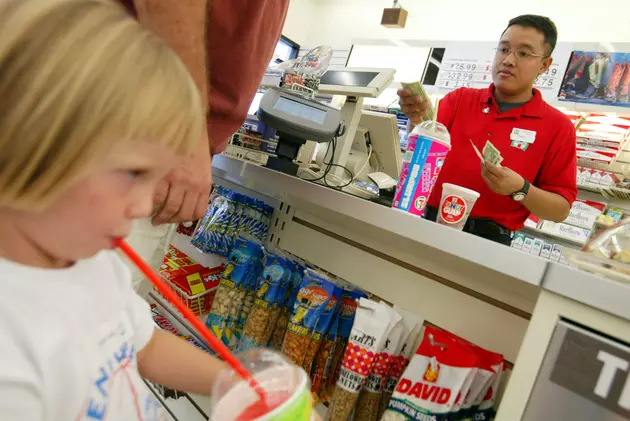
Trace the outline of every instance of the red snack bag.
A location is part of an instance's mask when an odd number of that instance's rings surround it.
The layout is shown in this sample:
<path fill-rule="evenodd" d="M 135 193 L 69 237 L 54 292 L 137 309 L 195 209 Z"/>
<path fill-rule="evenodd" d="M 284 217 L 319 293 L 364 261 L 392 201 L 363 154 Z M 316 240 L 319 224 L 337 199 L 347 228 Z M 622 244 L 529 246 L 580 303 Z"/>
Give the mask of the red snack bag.
<path fill-rule="evenodd" d="M 453 409 L 461 405 L 466 394 L 479 363 L 479 357 L 468 347 L 453 341 L 444 332 L 429 326 L 425 328 L 423 341 L 413 357 L 398 384 L 382 420 L 387 421 L 411 420 L 420 421 L 446 421 L 452 414 Z"/>

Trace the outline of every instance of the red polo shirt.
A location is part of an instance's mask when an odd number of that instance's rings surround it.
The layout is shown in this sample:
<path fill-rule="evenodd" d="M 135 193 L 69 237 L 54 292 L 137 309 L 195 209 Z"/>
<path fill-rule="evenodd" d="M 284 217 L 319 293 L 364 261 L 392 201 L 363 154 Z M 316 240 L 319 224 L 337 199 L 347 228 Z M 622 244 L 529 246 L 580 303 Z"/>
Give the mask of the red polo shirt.
<path fill-rule="evenodd" d="M 490 219 L 512 230 L 521 229 L 530 212 L 526 207 L 507 196 L 499 195 L 490 190 L 481 175 L 481 164 L 471 144 L 470 139 L 481 152 L 488 139 L 500 150 L 504 159 L 501 165 L 514 170 L 538 188 L 561 195 L 572 205 L 577 196 L 576 177 L 576 136 L 573 124 L 564 114 L 544 102 L 540 92 L 535 89 L 533 98 L 522 106 L 501 114 L 493 95 L 494 84 L 487 89 L 461 88 L 448 94 L 440 102 L 438 120 L 448 128 L 451 136 L 452 148 L 445 161 L 428 203 L 431 207 L 439 207 L 443 183 L 455 184 L 479 192 L 480 196 L 472 210 L 471 217 Z M 514 128 L 536 131 L 535 140 L 525 151 L 512 146 L 510 136 Z"/>

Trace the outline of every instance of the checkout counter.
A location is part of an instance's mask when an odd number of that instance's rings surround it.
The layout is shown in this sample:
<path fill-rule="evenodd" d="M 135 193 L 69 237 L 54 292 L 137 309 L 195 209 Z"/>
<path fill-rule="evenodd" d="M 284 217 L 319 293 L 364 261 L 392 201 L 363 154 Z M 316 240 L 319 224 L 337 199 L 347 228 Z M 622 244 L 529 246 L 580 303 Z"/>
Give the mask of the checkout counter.
<path fill-rule="evenodd" d="M 504 354 L 514 367 L 496 419 L 500 421 L 532 420 L 613 421 L 630 419 L 630 409 L 626 400 L 629 393 L 630 337 L 630 285 L 606 279 L 427 221 L 417 217 L 285 174 L 225 156 L 216 156 L 213 162 L 214 177 L 219 183 L 277 204 L 269 240 L 286 250 L 354 283 L 388 301 L 419 314 L 427 320 L 483 347 Z M 614 355 L 607 366 L 599 351 Z M 612 382 L 610 387 L 596 386 L 607 379 Z M 605 398 L 596 393 L 606 390 Z"/>
<path fill-rule="evenodd" d="M 223 155 L 213 158 L 214 179 L 221 184 L 275 205 L 268 241 L 345 279 L 388 301 L 420 315 L 428 321 L 487 349 L 501 353 L 514 365 L 497 414 L 496 421 L 555 421 L 630 420 L 630 285 L 607 279 L 431 222 L 391 208 L 272 169 Z M 361 118 L 360 96 L 349 101 L 340 114 L 350 122 L 334 162 L 346 165 Z M 333 94 L 343 88 L 329 88 Z"/>

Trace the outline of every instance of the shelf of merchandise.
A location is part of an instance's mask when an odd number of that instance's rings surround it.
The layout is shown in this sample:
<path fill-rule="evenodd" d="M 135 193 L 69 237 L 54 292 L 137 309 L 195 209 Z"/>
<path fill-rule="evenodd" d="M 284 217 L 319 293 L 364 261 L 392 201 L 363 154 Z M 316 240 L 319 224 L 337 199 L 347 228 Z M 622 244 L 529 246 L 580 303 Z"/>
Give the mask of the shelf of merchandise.
<path fill-rule="evenodd" d="M 577 186 L 579 190 L 581 190 L 601 194 L 601 189 L 605 186 L 590 183 L 586 183 L 584 184 L 578 184 Z"/>
<path fill-rule="evenodd" d="M 573 248 L 579 248 L 583 247 L 586 243 L 583 243 L 576 241 L 568 239 L 543 231 L 539 229 L 525 226 L 522 231 L 530 233 L 541 237 L 545 237 L 563 243 L 573 246 Z"/>
<path fill-rule="evenodd" d="M 447 329 L 481 346 L 504 354 L 507 360 L 514 362 L 518 382 L 511 381 L 506 392 L 507 402 L 496 421 L 514 421 L 521 418 L 523 396 L 529 392 L 545 348 L 545 342 L 557 320 L 565 317 L 622 339 L 630 329 L 630 285 L 605 279 L 601 277 L 470 236 L 342 193 L 229 158 L 214 157 L 214 180 L 219 184 L 275 202 L 277 212 L 286 215 L 273 232 L 280 247 L 399 306 L 415 312 L 433 324 Z M 534 278 L 512 276 L 529 265 L 536 265 L 543 271 Z M 186 333 L 187 323 L 175 314 L 170 314 L 169 318 L 175 327 Z M 209 403 L 190 396 L 201 408 L 209 408 Z M 153 293 L 151 298 L 164 306 L 170 306 Z M 518 266 L 509 271 L 504 268 L 507 260 Z M 460 245 L 451 250 L 446 247 L 446 240 Z M 492 257 L 475 261 L 486 252 Z M 399 226 L 395 220 L 399 218 L 405 226 Z M 527 383 L 530 389 L 521 391 Z"/>
<path fill-rule="evenodd" d="M 274 244 L 324 269 L 361 287 L 389 302 L 415 312 L 435 324 L 482 346 L 502 353 L 512 362 L 515 358 L 539 293 L 539 286 L 546 269 L 546 261 L 447 227 L 441 226 L 411 215 L 290 176 L 224 156 L 216 156 L 213 161 L 213 176 L 217 183 L 275 199 L 285 217 L 272 234 Z"/>

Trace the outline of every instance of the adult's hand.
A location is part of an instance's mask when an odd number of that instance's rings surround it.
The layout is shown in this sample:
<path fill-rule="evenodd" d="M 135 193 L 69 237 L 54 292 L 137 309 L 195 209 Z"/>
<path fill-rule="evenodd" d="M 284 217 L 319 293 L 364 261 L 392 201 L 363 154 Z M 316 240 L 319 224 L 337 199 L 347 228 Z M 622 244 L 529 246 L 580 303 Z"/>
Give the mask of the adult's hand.
<path fill-rule="evenodd" d="M 211 158 L 207 146 L 209 142 L 205 138 L 200 141 L 205 143 L 206 147 L 200 149 L 193 155 L 183 158 L 178 166 L 174 169 L 160 182 L 154 197 L 154 208 L 158 210 L 152 221 L 153 225 L 194 221 L 202 217 L 206 212 L 212 187 Z"/>
<path fill-rule="evenodd" d="M 482 177 L 490 189 L 494 192 L 501 195 L 510 195 L 518 191 L 523 188 L 525 181 L 523 177 L 514 171 L 506 167 L 498 166 L 486 161 L 487 162 L 482 163 Z"/>
<path fill-rule="evenodd" d="M 399 98 L 399 104 L 403 112 L 408 118 L 413 125 L 417 125 L 421 123 L 424 117 L 426 116 L 431 105 L 428 101 L 423 101 L 420 96 L 412 96 L 409 89 L 405 88 L 397 91 Z"/>

